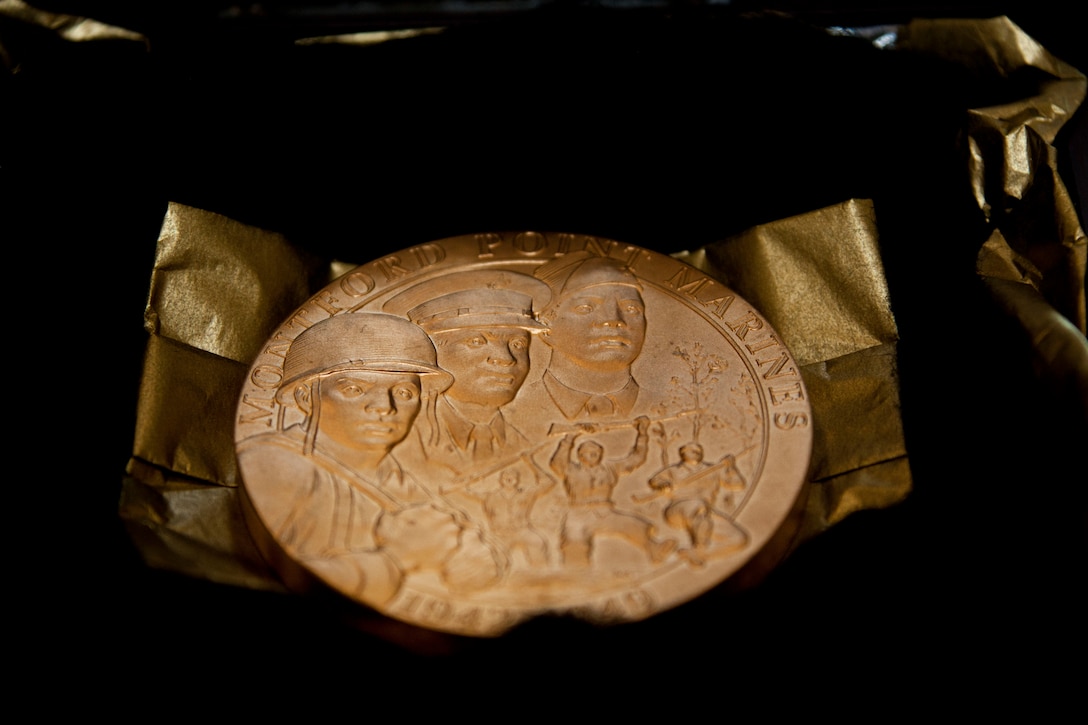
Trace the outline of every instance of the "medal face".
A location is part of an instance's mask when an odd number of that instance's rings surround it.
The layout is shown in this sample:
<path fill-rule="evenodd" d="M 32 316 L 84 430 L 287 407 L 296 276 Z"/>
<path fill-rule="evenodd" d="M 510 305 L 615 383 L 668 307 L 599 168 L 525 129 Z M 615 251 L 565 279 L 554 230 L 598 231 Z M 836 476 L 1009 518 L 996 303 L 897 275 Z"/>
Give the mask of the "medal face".
<path fill-rule="evenodd" d="M 462 236 L 419 245 L 354 268 L 315 295 L 276 330 L 248 372 L 236 417 L 236 448 L 254 536 L 287 582 L 313 576 L 345 595 L 396 619 L 446 632 L 492 637 L 538 614 L 572 615 L 598 623 L 638 620 L 691 599 L 724 581 L 757 554 L 785 521 L 807 476 L 812 440 L 812 414 L 797 363 L 762 316 L 726 286 L 674 258 L 620 242 L 582 235 L 523 232 Z"/>

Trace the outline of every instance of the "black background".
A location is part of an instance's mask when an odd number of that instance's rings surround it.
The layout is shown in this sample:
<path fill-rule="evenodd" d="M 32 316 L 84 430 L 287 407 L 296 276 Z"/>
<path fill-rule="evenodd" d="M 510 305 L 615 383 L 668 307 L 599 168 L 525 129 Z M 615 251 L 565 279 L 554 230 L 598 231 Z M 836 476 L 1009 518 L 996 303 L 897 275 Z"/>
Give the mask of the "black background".
<path fill-rule="evenodd" d="M 990 87 L 960 69 L 877 51 L 861 39 L 829 36 L 817 26 L 863 27 L 926 17 L 1009 17 L 1051 52 L 1082 70 L 1088 66 L 1079 20 L 1056 3 L 982 3 L 885 9 L 850 4 L 612 5 L 557 3 L 524 11 L 451 13 L 426 4 L 332 16 L 273 2 L 228 13 L 226 3 L 38 2 L 39 8 L 88 16 L 144 33 L 150 46 L 118 41 L 70 43 L 29 25 L 0 20 L 4 43 L 18 64 L 0 79 L 4 199 L 15 288 L 9 309 L 15 334 L 9 363 L 31 374 L 12 423 L 18 423 L 11 471 L 21 470 L 12 527 L 12 596 L 31 605 L 12 625 L 42 669 L 132 713 L 140 706 L 207 702 L 229 692 L 244 706 L 353 702 L 476 717 L 490 711 L 524 715 L 589 695 L 605 711 L 664 704 L 682 718 L 754 704 L 771 714 L 792 706 L 830 713 L 875 700 L 883 713 L 944 699 L 987 709 L 1013 700 L 1052 708 L 1083 686 L 1084 576 L 1088 547 L 1083 457 L 1088 402 L 1067 385 L 1031 368 L 1031 340 L 993 304 L 974 273 L 974 256 L 988 232 L 970 197 L 957 139 L 965 108 L 996 104 L 1038 81 L 1030 75 Z M 903 412 L 914 482 L 911 498 L 893 509 L 857 513 L 804 546 L 755 590 L 714 593 L 643 623 L 602 630 L 567 621 L 539 621 L 496 641 L 448 640 L 420 633 L 409 647 L 352 627 L 325 603 L 230 588 L 144 568 L 116 517 L 120 481 L 130 452 L 143 344 L 142 314 L 157 233 L 168 201 L 178 201 L 280 232 L 318 253 L 358 262 L 423 241 L 490 229 L 553 229 L 615 238 L 666 253 L 699 246 L 743 228 L 853 198 L 874 198 L 900 339 Z M 412 24 L 447 24 L 452 31 L 386 47 L 360 48 L 296 46 L 294 38 Z M 1078 201 L 1087 185 L 1083 110 L 1056 140 L 1064 180 Z M 498 697 L 514 698 L 517 710 L 497 710 Z"/>

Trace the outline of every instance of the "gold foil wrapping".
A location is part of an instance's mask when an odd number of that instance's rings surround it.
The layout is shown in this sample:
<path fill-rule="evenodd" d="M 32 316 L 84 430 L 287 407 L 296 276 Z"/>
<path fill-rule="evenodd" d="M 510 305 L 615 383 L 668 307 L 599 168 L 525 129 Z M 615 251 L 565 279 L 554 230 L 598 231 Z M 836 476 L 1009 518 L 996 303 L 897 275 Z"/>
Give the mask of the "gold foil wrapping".
<path fill-rule="evenodd" d="M 976 203 L 992 227 L 991 236 L 978 253 L 978 271 L 983 277 L 1021 282 L 1036 288 L 1058 312 L 1084 333 L 1086 329 L 1085 284 L 1088 241 L 1057 167 L 1055 136 L 1083 102 L 1088 81 L 1083 73 L 1050 54 L 1014 24 L 1004 17 L 987 20 L 913 21 L 904 34 L 903 47 L 912 52 L 939 56 L 960 63 L 978 82 L 991 84 L 1015 77 L 1036 77 L 1033 94 L 1001 105 L 970 109 L 964 127 L 967 149 L 966 167 Z"/>
<path fill-rule="evenodd" d="M 233 418 L 243 378 L 260 345 L 286 315 L 309 296 L 311 284 L 326 278 L 330 270 L 290 245 L 281 235 L 250 227 L 215 214 L 175 204 L 167 212 L 160 236 L 145 316 L 149 338 L 140 393 L 133 459 L 123 485 L 121 512 L 141 549 L 148 552 L 149 562 L 222 582 L 277 588 L 274 575 L 265 572 L 241 519 L 236 493 L 238 478 L 233 439 Z"/>
<path fill-rule="evenodd" d="M 912 486 L 899 408 L 896 350 L 898 336 L 880 256 L 878 229 L 871 202 L 851 199 L 843 204 L 754 228 L 733 238 L 677 256 L 726 282 L 763 312 L 801 364 L 816 423 L 809 489 L 796 544 L 861 509 L 886 507 L 904 499 Z"/>
<path fill-rule="evenodd" d="M 131 30 L 106 23 L 87 17 L 72 14 L 51 12 L 34 7 L 20 0 L 0 0 L 0 16 L 5 16 L 17 21 L 49 30 L 58 37 L 70 42 L 81 42 L 105 40 L 116 40 L 135 41 L 146 45 L 147 41 L 143 35 Z"/>
<path fill-rule="evenodd" d="M 979 83 L 998 84 L 1011 78 L 1035 78 L 1031 93 L 1004 104 L 970 109 L 964 124 L 966 167 L 975 199 L 991 230 L 977 254 L 977 270 L 998 306 L 1017 322 L 1032 353 L 1036 374 L 1055 395 L 1088 416 L 1088 352 L 1085 278 L 1088 267 L 1088 239 L 1058 169 L 1055 137 L 1084 101 L 1088 80 L 1082 72 L 1050 54 L 1006 17 L 984 20 L 915 20 L 902 36 L 905 50 L 934 55 L 962 64 Z"/>

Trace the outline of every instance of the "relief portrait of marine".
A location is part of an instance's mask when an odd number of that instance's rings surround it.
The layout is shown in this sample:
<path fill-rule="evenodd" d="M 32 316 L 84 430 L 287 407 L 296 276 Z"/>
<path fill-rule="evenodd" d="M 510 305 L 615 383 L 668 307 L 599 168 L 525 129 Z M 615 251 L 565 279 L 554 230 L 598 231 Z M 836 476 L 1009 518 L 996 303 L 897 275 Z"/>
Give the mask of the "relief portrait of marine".
<path fill-rule="evenodd" d="M 253 531 L 273 560 L 302 570 L 361 603 L 404 621 L 451 632 L 489 637 L 542 612 L 569 614 L 600 622 L 638 620 L 693 598 L 721 582 L 755 555 L 784 520 L 804 480 L 811 448 L 811 411 L 795 361 L 764 318 L 726 286 L 676 259 L 617 241 L 581 235 L 517 232 L 471 235 L 431 242 L 361 265 L 327 286 L 280 325 L 250 369 L 236 418 L 236 446 Z"/>

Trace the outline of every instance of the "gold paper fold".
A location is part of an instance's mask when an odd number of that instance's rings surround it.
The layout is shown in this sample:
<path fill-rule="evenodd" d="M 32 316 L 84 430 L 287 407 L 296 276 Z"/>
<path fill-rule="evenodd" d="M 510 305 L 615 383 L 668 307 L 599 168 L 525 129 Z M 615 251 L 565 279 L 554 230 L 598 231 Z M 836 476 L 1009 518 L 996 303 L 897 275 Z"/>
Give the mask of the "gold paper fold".
<path fill-rule="evenodd" d="M 806 506 L 795 545 L 860 509 L 888 507 L 905 499 L 912 486 L 900 413 L 896 352 L 898 336 L 880 254 L 878 227 L 870 200 L 848 200 L 842 204 L 755 227 L 740 235 L 677 256 L 724 281 L 761 310 L 799 361 L 814 413 L 814 444 Z"/>
<path fill-rule="evenodd" d="M 120 512 L 140 553 L 150 565 L 240 586 L 278 588 L 278 581 L 260 561 L 237 510 L 237 470 L 233 440 L 234 415 L 243 380 L 252 359 L 274 328 L 318 287 L 343 269 L 293 247 L 282 235 L 252 227 L 214 213 L 174 203 L 169 206 L 162 225 L 144 318 L 148 337 L 141 382 L 133 454 L 124 480 Z"/>
<path fill-rule="evenodd" d="M 442 26 L 427 27 L 395 30 L 389 30 L 348 33 L 325 36 L 316 36 L 298 39 L 294 41 L 296 45 L 322 45 L 329 44 L 355 46 L 366 46 L 428 35 L 441 34 L 446 28 Z"/>
<path fill-rule="evenodd" d="M 148 340 L 138 403 L 134 455 L 140 459 L 176 473 L 224 486 L 237 486 L 237 468 L 234 460 L 233 421 L 243 378 L 248 367 L 232 360 L 216 356 L 155 334 Z"/>
<path fill-rule="evenodd" d="M 311 293 L 311 284 L 328 279 L 328 266 L 292 247 L 282 235 L 250 227 L 225 217 L 173 203 L 164 216 L 144 319 L 149 338 L 139 399 L 134 456 L 187 476 L 226 486 L 238 484 L 233 445 L 233 417 L 245 371 L 272 330 Z"/>
<path fill-rule="evenodd" d="M 236 488 L 210 485 L 206 482 L 178 475 L 166 468 L 153 466 L 133 457 L 123 480 L 119 510 L 131 538 L 146 562 L 154 568 L 171 570 L 193 577 L 234 586 L 279 591 L 286 591 L 263 559 L 247 532 Z"/>
<path fill-rule="evenodd" d="M 1085 280 L 1088 266 L 1088 238 L 1058 169 L 1057 152 L 1053 144 L 1060 130 L 1084 101 L 1088 85 L 1085 74 L 1051 55 L 1005 17 L 985 21 L 921 22 L 913 24 L 906 47 L 962 63 L 982 82 L 995 83 L 1014 76 L 1034 79 L 1033 91 L 1013 102 L 970 109 L 965 124 L 967 171 L 976 201 L 991 230 L 976 256 L 976 270 L 999 308 L 1020 327 L 1038 380 L 1046 391 L 1081 420 L 1088 419 L 1088 321 Z"/>
<path fill-rule="evenodd" d="M 1017 321 L 1024 333 L 1023 347 L 1031 351 L 1030 359 L 1036 376 L 1053 399 L 1066 405 L 1088 426 L 1088 338 L 1045 300 L 1035 287 L 1019 282 L 992 276 L 984 281 L 997 303 L 1006 314 Z"/>
<path fill-rule="evenodd" d="M 175 203 L 168 207 L 160 235 L 145 315 L 145 326 L 149 332 L 248 366 L 267 338 L 283 319 L 309 296 L 315 283 L 328 281 L 328 265 L 293 246 L 282 235 L 252 227 L 226 217 Z"/>
<path fill-rule="evenodd" d="M 40 10 L 20 0 L 0 0 L 0 15 L 25 23 L 49 30 L 62 39 L 73 42 L 80 42 L 106 40 L 125 40 L 139 42 L 147 46 L 148 42 L 145 36 L 135 31 L 105 23 L 88 17 Z M 0 53 L 5 50 L 0 46 Z"/>
<path fill-rule="evenodd" d="M 1050 304 L 1084 334 L 1088 328 L 1085 295 L 1085 276 L 1088 265 L 1088 240 L 1057 168 L 1056 135 L 1084 101 L 1088 80 L 1082 72 L 1050 54 L 1006 17 L 981 20 L 915 20 L 904 31 L 900 48 L 908 52 L 936 56 L 964 67 L 980 84 L 999 84 L 1014 77 L 1031 88 L 1026 96 L 1011 102 L 969 109 L 965 121 L 966 169 L 976 202 L 993 232 L 979 251 L 977 267 L 981 276 L 1022 282 L 1036 288 Z"/>
<path fill-rule="evenodd" d="M 762 312 L 771 322 L 800 365 L 823 361 L 876 345 L 897 341 L 898 337 L 879 249 L 875 213 L 870 200 L 849 200 L 841 204 L 756 227 L 734 237 L 678 257 L 721 279 Z"/>

